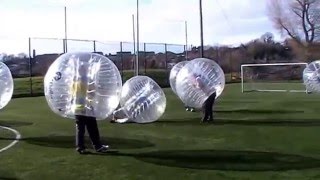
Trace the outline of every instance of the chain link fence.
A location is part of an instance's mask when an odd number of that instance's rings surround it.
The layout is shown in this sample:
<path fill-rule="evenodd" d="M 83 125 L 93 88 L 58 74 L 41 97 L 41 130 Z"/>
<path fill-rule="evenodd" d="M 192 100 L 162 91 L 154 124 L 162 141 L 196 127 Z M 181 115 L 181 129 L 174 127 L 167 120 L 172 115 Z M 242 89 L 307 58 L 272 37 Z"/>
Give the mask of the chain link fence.
<path fill-rule="evenodd" d="M 62 54 L 68 52 L 94 52 L 105 56 L 112 60 L 119 70 L 124 81 L 134 76 L 135 68 L 136 56 L 138 53 L 139 59 L 139 75 L 146 75 L 156 80 L 161 87 L 169 87 L 169 76 L 171 68 L 177 63 L 186 60 L 191 60 L 200 56 L 200 51 L 198 47 L 187 47 L 184 45 L 156 43 L 139 43 L 139 52 L 136 54 L 137 48 L 132 42 L 105 42 L 93 40 L 67 39 L 45 38 L 29 38 L 28 44 L 29 48 L 28 53 L 23 56 L 15 57 L 10 60 L 5 62 L 11 70 L 16 82 L 14 96 L 32 96 L 43 95 L 43 78 L 51 64 Z M 243 60 L 239 61 L 239 56 L 236 50 L 229 48 L 211 48 L 205 50 L 205 57 L 215 60 L 225 71 L 227 82 L 237 78 L 240 73 L 240 65 L 247 62 Z"/>

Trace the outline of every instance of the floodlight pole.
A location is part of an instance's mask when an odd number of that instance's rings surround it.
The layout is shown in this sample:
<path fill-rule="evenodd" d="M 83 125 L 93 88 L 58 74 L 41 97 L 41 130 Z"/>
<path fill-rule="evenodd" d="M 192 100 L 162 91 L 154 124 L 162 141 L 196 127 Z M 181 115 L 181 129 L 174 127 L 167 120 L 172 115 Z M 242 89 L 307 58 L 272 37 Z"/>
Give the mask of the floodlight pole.
<path fill-rule="evenodd" d="M 202 7 L 202 0 L 199 0 L 200 17 L 200 34 L 201 44 L 200 51 L 201 49 L 200 55 L 202 59 L 204 57 L 204 53 L 203 38 L 203 22 Z"/>

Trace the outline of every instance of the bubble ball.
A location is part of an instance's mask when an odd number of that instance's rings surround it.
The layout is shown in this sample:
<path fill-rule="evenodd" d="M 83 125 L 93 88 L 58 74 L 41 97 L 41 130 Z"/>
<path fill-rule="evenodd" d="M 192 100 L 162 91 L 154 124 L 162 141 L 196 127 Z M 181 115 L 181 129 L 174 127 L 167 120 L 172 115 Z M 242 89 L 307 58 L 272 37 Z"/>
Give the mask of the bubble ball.
<path fill-rule="evenodd" d="M 129 119 L 134 122 L 139 123 L 150 123 L 155 121 L 159 119 L 163 114 L 165 110 L 166 106 L 166 98 L 164 93 L 160 86 L 156 82 L 150 78 L 146 76 L 135 76 L 126 81 L 123 86 L 122 91 L 120 102 L 121 107 L 122 107 L 124 112 Z"/>
<path fill-rule="evenodd" d="M 0 63 L 0 85 L 1 83 L 0 92 L 0 109 L 4 108 L 9 102 L 11 100 L 13 93 L 14 85 L 12 75 L 10 70 L 7 66 L 7 65 L 1 62 Z"/>
<path fill-rule="evenodd" d="M 201 108 L 203 104 L 206 100 L 212 93 L 216 92 L 216 98 L 220 96 L 224 88 L 225 84 L 225 77 L 224 73 L 222 69 L 215 61 L 205 58 L 196 58 L 185 65 L 180 71 L 177 76 L 176 84 L 176 88 L 178 96 L 183 102 L 191 107 L 197 108 Z"/>
<path fill-rule="evenodd" d="M 169 81 L 170 82 L 170 86 L 172 90 L 175 94 L 177 94 L 176 89 L 176 81 L 177 75 L 181 69 L 183 67 L 185 67 L 183 66 L 189 62 L 187 61 L 182 61 L 174 65 L 170 72 Z"/>
<path fill-rule="evenodd" d="M 320 60 L 316 60 L 307 65 L 303 72 L 303 79 L 304 85 L 305 85 L 308 92 L 314 92 L 319 93 L 320 91 Z"/>
<path fill-rule="evenodd" d="M 94 117 L 98 120 L 106 119 L 119 105 L 121 95 L 122 81 L 119 71 L 112 61 L 106 57 L 98 54 L 92 53 L 79 52 L 77 53 L 67 53 L 62 55 L 57 59 L 53 63 L 49 68 L 44 79 L 44 86 L 45 96 L 49 106 L 53 112 L 63 117 L 74 119 L 76 115 L 80 115 Z"/>

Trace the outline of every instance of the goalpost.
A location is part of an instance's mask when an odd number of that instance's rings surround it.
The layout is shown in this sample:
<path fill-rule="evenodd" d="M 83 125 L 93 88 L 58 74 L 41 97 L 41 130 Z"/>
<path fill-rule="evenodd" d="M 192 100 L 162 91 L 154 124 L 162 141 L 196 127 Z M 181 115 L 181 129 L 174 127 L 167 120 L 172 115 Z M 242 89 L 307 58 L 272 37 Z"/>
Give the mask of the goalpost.
<path fill-rule="evenodd" d="M 241 65 L 241 80 L 242 92 L 250 92 L 254 91 L 263 92 L 303 92 L 307 93 L 306 88 L 303 83 L 303 71 L 308 64 L 306 63 L 270 63 L 268 64 L 245 64 Z"/>

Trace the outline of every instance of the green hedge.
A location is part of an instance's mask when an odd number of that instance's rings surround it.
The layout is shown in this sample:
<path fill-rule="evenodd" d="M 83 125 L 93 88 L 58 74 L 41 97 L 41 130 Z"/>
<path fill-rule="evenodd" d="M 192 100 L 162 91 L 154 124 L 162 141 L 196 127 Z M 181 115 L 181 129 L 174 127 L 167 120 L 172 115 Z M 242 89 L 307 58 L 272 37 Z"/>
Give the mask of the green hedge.
<path fill-rule="evenodd" d="M 25 78 L 15 78 L 14 81 L 14 93 L 13 97 L 25 97 L 36 96 L 40 96 L 44 94 L 43 77 L 34 77 L 30 78 L 29 77 Z M 145 75 L 148 76 L 156 81 L 161 87 L 165 88 L 170 86 L 168 76 L 169 78 L 169 72 L 168 72 L 164 70 L 155 70 L 151 71 L 147 71 L 147 73 L 141 73 L 141 75 Z M 124 82 L 134 76 L 134 72 L 132 71 L 125 71 L 121 74 L 122 76 L 123 82 Z M 32 94 L 31 92 L 32 89 Z"/>
<path fill-rule="evenodd" d="M 14 81 L 14 97 L 22 97 L 39 96 L 43 95 L 44 90 L 43 87 L 43 77 L 32 77 L 31 80 L 28 76 L 28 78 L 15 78 Z M 165 88 L 170 87 L 169 79 L 169 75 L 170 71 L 167 71 L 162 69 L 156 70 L 158 69 L 155 69 L 151 70 L 147 70 L 146 73 L 142 72 L 139 74 L 148 76 L 154 80 L 158 83 L 160 87 Z M 123 82 L 124 82 L 134 76 L 134 72 L 132 71 L 123 71 L 121 75 L 122 75 Z M 226 82 L 231 82 L 230 79 L 230 74 L 226 74 Z M 31 91 L 31 83 L 32 85 L 32 94 Z"/>
<path fill-rule="evenodd" d="M 147 76 L 151 78 L 159 84 L 159 86 L 163 88 L 170 87 L 169 80 L 169 73 L 171 72 L 164 70 L 147 70 L 145 74 L 145 72 L 141 72 L 138 74 Z M 123 82 L 124 82 L 134 76 L 134 75 L 133 71 L 124 71 L 122 75 Z"/>

